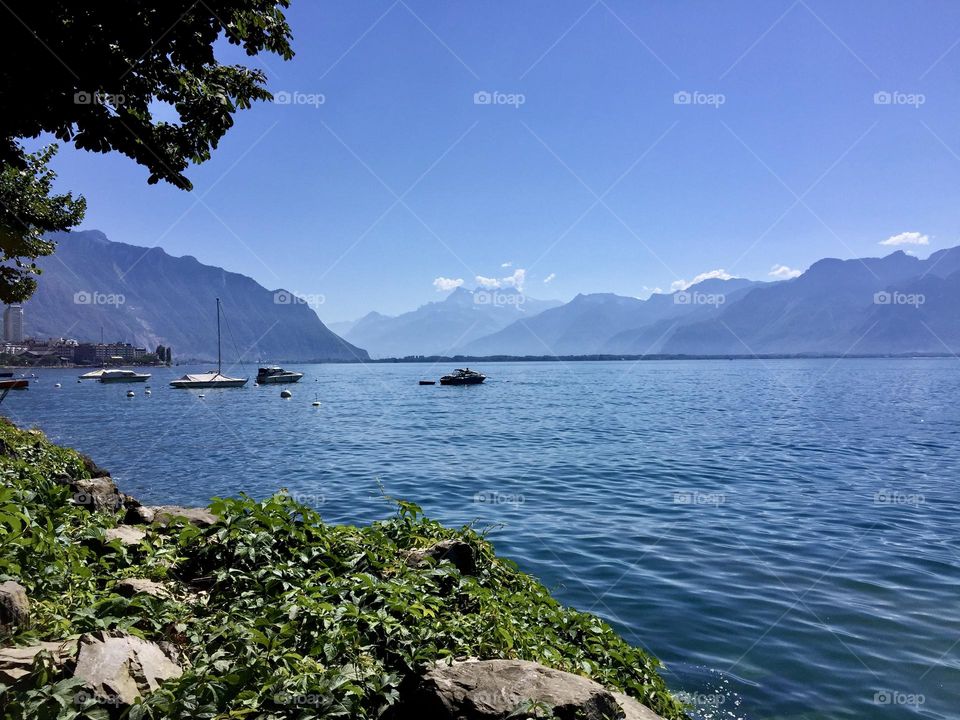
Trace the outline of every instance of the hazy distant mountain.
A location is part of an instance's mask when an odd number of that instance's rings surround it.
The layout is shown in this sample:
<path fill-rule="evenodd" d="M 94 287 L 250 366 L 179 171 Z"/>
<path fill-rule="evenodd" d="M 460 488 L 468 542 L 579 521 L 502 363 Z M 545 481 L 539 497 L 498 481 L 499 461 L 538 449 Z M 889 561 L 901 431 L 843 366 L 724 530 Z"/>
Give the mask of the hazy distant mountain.
<path fill-rule="evenodd" d="M 465 354 L 482 355 L 580 355 L 600 353 L 644 354 L 657 351 L 662 339 L 656 331 L 647 335 L 642 330 L 661 328 L 659 323 L 666 323 L 666 327 L 689 316 L 701 318 L 714 314 L 739 293 L 758 284 L 744 279 L 721 280 L 711 279 L 691 287 L 682 293 L 653 295 L 646 300 L 609 294 L 581 294 L 565 305 L 544 312 L 532 318 L 518 321 L 498 332 L 478 339 L 462 348 Z"/>
<path fill-rule="evenodd" d="M 705 354 L 824 353 L 876 353 L 955 352 L 960 346 L 960 247 L 937 252 L 924 261 L 899 251 L 883 258 L 844 260 L 828 259 L 817 262 L 799 278 L 753 289 L 736 302 L 726 306 L 717 317 L 680 327 L 664 345 L 664 352 Z"/>
<path fill-rule="evenodd" d="M 560 301 L 538 300 L 524 295 L 513 288 L 469 290 L 459 287 L 443 300 L 426 304 L 415 310 L 393 317 L 372 312 L 357 321 L 345 332 L 344 337 L 351 342 L 367 349 L 373 357 L 402 357 L 412 355 L 454 354 L 473 339 L 495 332 L 520 318 L 531 317 L 545 310 L 560 305 Z"/>
<path fill-rule="evenodd" d="M 38 262 L 43 269 L 36 294 L 24 306 L 25 333 L 35 337 L 69 337 L 84 341 L 98 341 L 102 333 L 106 342 L 123 341 L 153 349 L 159 344 L 171 346 L 177 358 L 215 359 L 216 355 L 216 297 L 222 300 L 227 322 L 223 329 L 223 354 L 232 364 L 240 354 L 245 362 L 267 361 L 350 360 L 367 359 L 366 352 L 348 343 L 327 329 L 312 309 L 285 291 L 270 291 L 248 277 L 203 264 L 190 256 L 174 258 L 159 248 L 146 248 L 110 241 L 98 230 L 53 235 L 59 244 L 55 254 Z"/>

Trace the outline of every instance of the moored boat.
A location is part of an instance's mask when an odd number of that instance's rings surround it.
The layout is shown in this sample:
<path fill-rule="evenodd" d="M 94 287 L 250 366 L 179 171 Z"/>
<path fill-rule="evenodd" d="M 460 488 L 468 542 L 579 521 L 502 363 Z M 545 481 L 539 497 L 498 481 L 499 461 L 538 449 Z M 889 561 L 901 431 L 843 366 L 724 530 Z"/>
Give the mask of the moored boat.
<path fill-rule="evenodd" d="M 218 363 L 216 372 L 211 371 L 206 373 L 194 374 L 187 374 L 180 378 L 170 382 L 171 387 L 178 388 L 225 388 L 242 387 L 248 382 L 248 378 L 233 378 L 222 374 L 221 351 L 220 314 L 220 301 L 217 297 L 217 327 Z"/>
<path fill-rule="evenodd" d="M 4 380 L 0 380 L 0 390 L 19 389 L 27 389 L 29 386 L 29 380 L 23 379 L 8 379 Z"/>
<path fill-rule="evenodd" d="M 152 376 L 146 373 L 139 373 L 129 370 L 115 369 L 106 370 L 99 376 L 98 381 L 102 383 L 140 382 L 144 382 Z"/>
<path fill-rule="evenodd" d="M 256 380 L 258 384 L 294 383 L 299 381 L 303 377 L 303 373 L 285 370 L 277 366 L 266 366 L 259 368 Z"/>
<path fill-rule="evenodd" d="M 483 374 L 464 367 L 463 369 L 456 369 L 453 373 L 440 377 L 440 385 L 473 385 L 483 383 L 486 378 Z"/>
<path fill-rule="evenodd" d="M 99 379 L 103 374 L 107 372 L 107 368 L 100 368 L 83 374 L 82 373 L 79 377 L 80 380 L 91 379 Z"/>

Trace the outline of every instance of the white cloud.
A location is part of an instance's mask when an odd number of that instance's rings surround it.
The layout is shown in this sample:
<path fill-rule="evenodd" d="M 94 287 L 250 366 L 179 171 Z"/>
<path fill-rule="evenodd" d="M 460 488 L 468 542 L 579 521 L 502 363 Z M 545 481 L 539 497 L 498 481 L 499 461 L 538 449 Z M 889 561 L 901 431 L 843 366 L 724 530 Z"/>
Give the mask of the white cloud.
<path fill-rule="evenodd" d="M 682 280 L 677 280 L 671 283 L 670 288 L 671 292 L 682 291 L 705 280 L 712 279 L 728 280 L 736 277 L 728 273 L 723 269 L 716 269 L 699 274 L 690 281 Z"/>
<path fill-rule="evenodd" d="M 518 267 L 511 275 L 501 279 L 476 275 L 475 280 L 478 285 L 486 289 L 497 289 L 503 287 L 513 287 L 522 293 L 525 282 L 526 270 Z"/>
<path fill-rule="evenodd" d="M 501 264 L 501 268 L 509 268 L 513 266 L 513 262 L 511 261 L 507 261 Z"/>
<path fill-rule="evenodd" d="M 549 275 L 544 278 L 543 283 L 546 284 L 550 283 L 550 282 L 556 278 L 556 273 L 550 273 Z"/>
<path fill-rule="evenodd" d="M 501 281 L 504 287 L 513 287 L 518 291 L 522 293 L 525 282 L 526 270 L 518 267 L 511 276 L 505 278 Z"/>
<path fill-rule="evenodd" d="M 797 277 L 801 275 L 802 271 L 797 269 L 793 269 L 785 265 L 779 264 L 774 264 L 768 274 L 768 275 L 779 279 L 789 279 Z"/>
<path fill-rule="evenodd" d="M 900 233 L 892 236 L 878 243 L 883 246 L 916 245 L 929 245 L 929 235 L 914 231 Z"/>
<path fill-rule="evenodd" d="M 463 285 L 464 280 L 459 278 L 455 279 L 442 277 L 438 277 L 433 280 L 433 285 L 439 293 L 453 290 Z"/>

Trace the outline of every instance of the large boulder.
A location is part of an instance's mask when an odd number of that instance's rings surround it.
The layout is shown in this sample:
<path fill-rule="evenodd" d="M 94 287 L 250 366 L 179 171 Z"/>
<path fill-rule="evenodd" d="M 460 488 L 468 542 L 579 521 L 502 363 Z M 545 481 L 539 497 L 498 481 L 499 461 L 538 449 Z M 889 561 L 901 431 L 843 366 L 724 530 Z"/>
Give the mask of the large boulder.
<path fill-rule="evenodd" d="M 448 539 L 436 543 L 432 546 L 407 552 L 406 559 L 409 564 L 416 567 L 420 567 L 433 563 L 439 563 L 443 561 L 449 561 L 464 575 L 472 575 L 476 573 L 476 560 L 474 551 L 471 545 L 461 540 L 453 539 Z"/>
<path fill-rule="evenodd" d="M 219 521 L 219 517 L 206 508 L 192 508 L 177 506 L 137 506 L 130 509 L 126 516 L 126 522 L 163 525 L 167 525 L 179 518 L 181 518 L 198 527 L 206 527 L 214 524 Z"/>
<path fill-rule="evenodd" d="M 119 492 L 112 478 L 104 476 L 89 479 L 65 477 L 58 478 L 61 483 L 68 485 L 73 494 L 72 502 L 93 511 L 107 511 L 111 512 L 123 509 L 126 504 L 127 497 Z"/>
<path fill-rule="evenodd" d="M 0 633 L 10 633 L 14 628 L 23 629 L 28 628 L 30 624 L 30 604 L 25 588 L 15 581 L 8 581 L 0 584 Z"/>
<path fill-rule="evenodd" d="M 549 707 L 555 717 L 565 720 L 608 720 L 625 717 L 625 710 L 612 693 L 599 684 L 585 677 L 552 669 L 534 662 L 518 660 L 485 660 L 439 665 L 425 673 L 415 690 L 407 693 L 397 707 L 396 720 L 505 720 L 510 717 L 528 717 L 522 712 L 535 703 Z M 639 705 L 650 714 L 636 714 L 636 707 L 631 707 L 633 720 L 657 720 L 658 716 Z"/>
<path fill-rule="evenodd" d="M 81 636 L 74 677 L 82 679 L 89 690 L 100 700 L 116 705 L 132 705 L 138 697 L 143 697 L 158 689 L 163 681 L 178 677 L 182 674 L 182 667 L 159 646 L 131 635 L 102 632 Z"/>
<path fill-rule="evenodd" d="M 55 667 L 62 667 L 77 653 L 77 637 L 61 642 L 44 642 L 31 646 L 0 648 L 0 682 L 13 683 L 29 673 L 36 657 L 40 652 L 47 651 L 52 655 Z"/>

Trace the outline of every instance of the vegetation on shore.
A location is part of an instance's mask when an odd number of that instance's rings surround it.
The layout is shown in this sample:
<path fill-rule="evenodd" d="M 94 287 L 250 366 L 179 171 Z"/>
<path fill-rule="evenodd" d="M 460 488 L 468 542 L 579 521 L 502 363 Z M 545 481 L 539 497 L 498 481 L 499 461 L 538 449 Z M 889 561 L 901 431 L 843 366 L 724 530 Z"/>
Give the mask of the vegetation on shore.
<path fill-rule="evenodd" d="M 22 645 L 100 630 L 120 630 L 177 646 L 186 672 L 131 708 L 129 718 L 374 718 L 398 701 L 405 685 L 431 663 L 444 658 L 521 658 L 582 675 L 634 696 L 667 719 L 685 717 L 657 672 L 658 661 L 628 644 L 598 617 L 560 606 L 541 584 L 495 553 L 489 542 L 471 528 L 451 530 L 423 517 L 417 506 L 401 501 L 393 518 L 361 528 L 326 524 L 316 512 L 281 493 L 259 503 L 247 497 L 214 500 L 211 508 L 221 521 L 204 529 L 181 523 L 151 527 L 143 543 L 130 546 L 105 541 L 104 532 L 122 521 L 121 513 L 92 512 L 74 503 L 70 489 L 57 478 L 87 478 L 90 472 L 78 452 L 52 444 L 39 431 L 23 431 L 3 421 L 0 432 L 0 581 L 12 579 L 26 587 L 31 603 L 32 625 L 3 642 Z M 77 705 L 78 680 L 59 678 L 49 656 L 39 655 L 31 674 L 11 685 L 0 684 L 0 703 L 5 717 L 19 720 L 51 718 L 107 718 L 111 712 L 88 695 Z M 470 544 L 476 559 L 476 574 L 463 574 L 450 562 L 420 566 L 408 562 L 408 551 L 453 538 Z M 165 582 L 170 597 L 124 596 L 115 591 L 118 580 L 134 576 Z"/>

